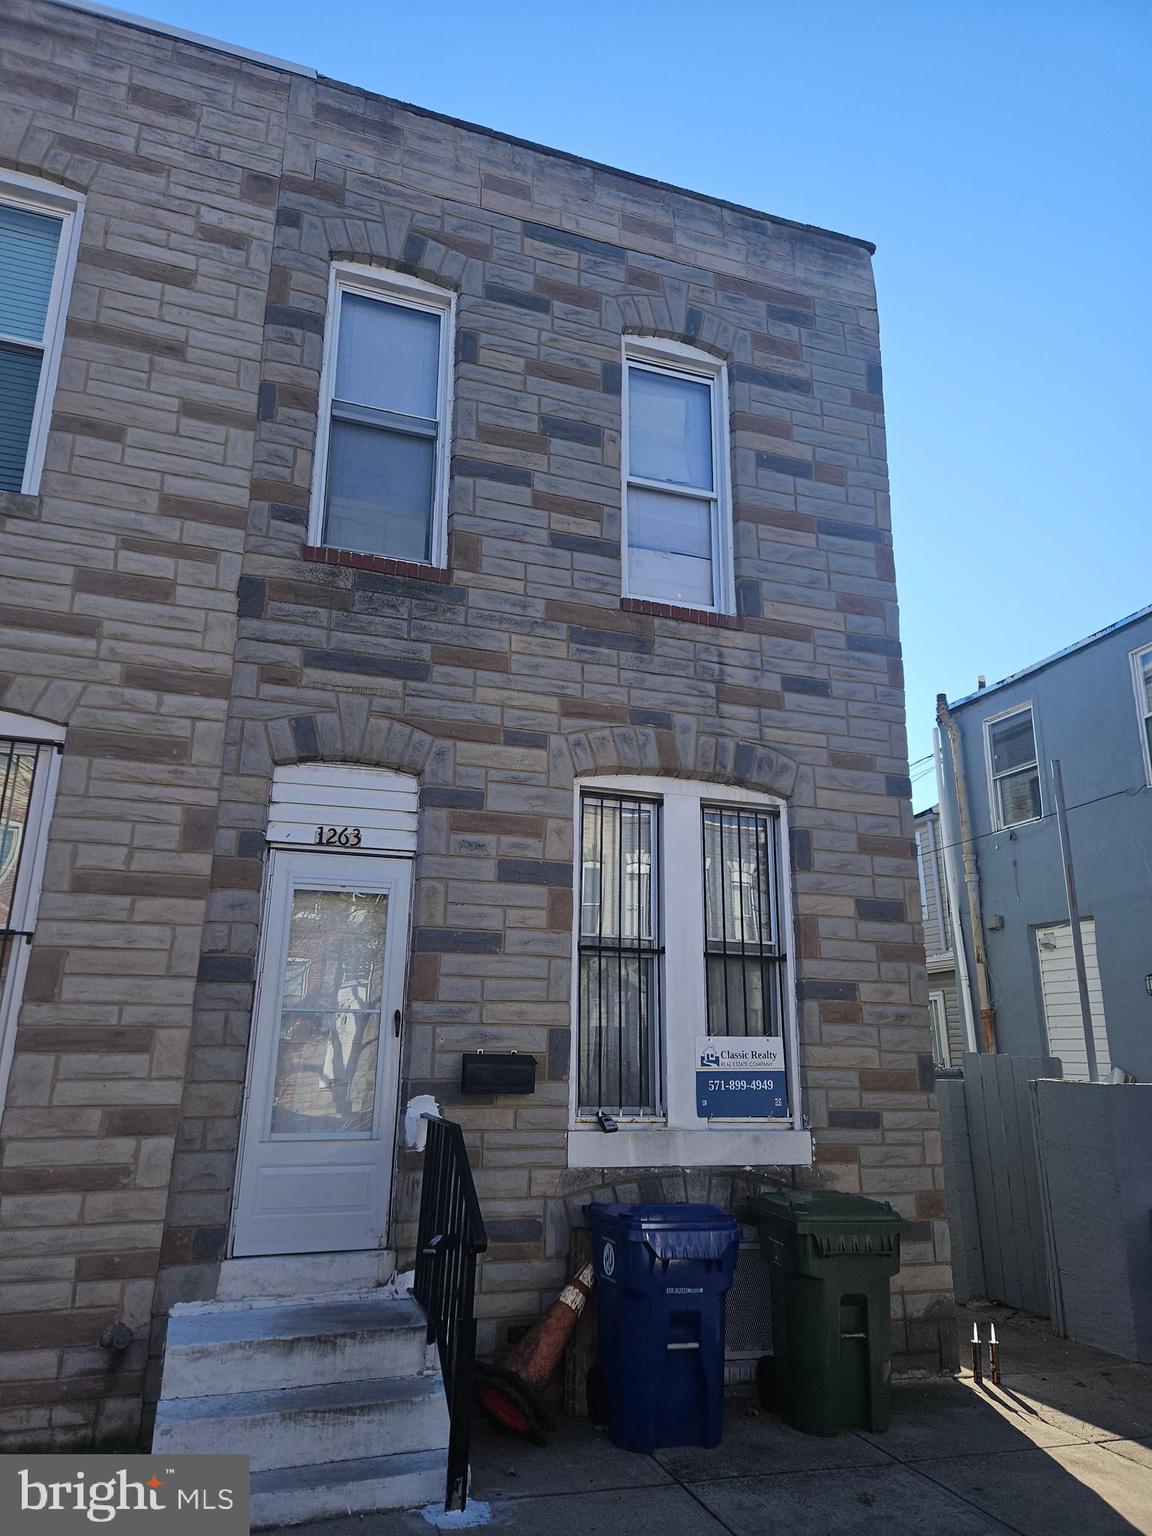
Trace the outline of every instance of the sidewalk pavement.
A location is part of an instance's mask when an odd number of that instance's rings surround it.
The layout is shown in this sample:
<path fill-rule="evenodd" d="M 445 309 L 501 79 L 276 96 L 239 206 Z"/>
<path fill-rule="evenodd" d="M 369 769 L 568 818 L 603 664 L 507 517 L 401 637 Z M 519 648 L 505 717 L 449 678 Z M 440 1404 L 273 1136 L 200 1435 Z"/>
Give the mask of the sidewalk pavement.
<path fill-rule="evenodd" d="M 1051 1337 L 1045 1322 L 996 1309 L 964 1308 L 958 1324 L 965 1362 L 973 1321 L 995 1321 L 1001 1342 L 1002 1386 L 977 1388 L 969 1375 L 902 1384 L 895 1387 L 893 1425 L 885 1435 L 849 1431 L 828 1439 L 797 1433 L 741 1395 L 729 1399 L 723 1445 L 714 1450 L 687 1448 L 640 1455 L 618 1450 L 584 1420 L 564 1420 L 548 1448 L 530 1446 L 478 1424 L 474 1441 L 473 1499 L 490 1503 L 489 1530 L 516 1536 L 826 1536 L 1063 1536 L 1152 1536 L 1152 1369 Z M 293 1528 L 294 1536 L 424 1536 L 435 1528 L 418 1512 L 349 1518 Z"/>

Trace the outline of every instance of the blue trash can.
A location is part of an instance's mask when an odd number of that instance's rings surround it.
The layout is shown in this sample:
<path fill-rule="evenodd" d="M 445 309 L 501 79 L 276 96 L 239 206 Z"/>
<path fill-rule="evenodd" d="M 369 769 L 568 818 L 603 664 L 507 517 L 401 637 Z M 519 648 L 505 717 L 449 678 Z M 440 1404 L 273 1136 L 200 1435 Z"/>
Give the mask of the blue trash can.
<path fill-rule="evenodd" d="M 674 1445 L 718 1446 L 723 1426 L 725 1299 L 733 1279 L 741 1229 L 734 1218 L 712 1205 L 591 1205 L 585 1206 L 592 1231 L 596 1281 L 598 1348 L 610 1437 L 620 1447 L 641 1452 Z"/>

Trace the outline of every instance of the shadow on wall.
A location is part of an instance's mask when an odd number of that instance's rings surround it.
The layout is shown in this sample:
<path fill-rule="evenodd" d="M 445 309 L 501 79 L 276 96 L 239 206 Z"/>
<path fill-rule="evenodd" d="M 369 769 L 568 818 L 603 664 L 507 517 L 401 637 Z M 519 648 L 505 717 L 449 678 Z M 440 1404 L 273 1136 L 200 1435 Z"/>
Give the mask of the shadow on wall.
<path fill-rule="evenodd" d="M 681 1447 L 645 1456 L 617 1450 L 584 1419 L 565 1419 L 547 1450 L 512 1442 L 485 1426 L 478 1426 L 473 1462 L 475 1496 L 495 1502 L 500 1527 L 527 1536 L 550 1536 L 571 1529 L 571 1495 L 580 1494 L 579 1530 L 591 1533 L 617 1531 L 631 1524 L 695 1536 L 774 1536 L 779 1530 L 807 1533 L 980 1536 L 1011 1530 L 1023 1536 L 1084 1532 L 1096 1536 L 1152 1534 L 1152 1371 L 1052 1338 L 1038 1319 L 1006 1319 L 996 1313 L 1005 1361 L 1001 1387 L 976 1388 L 969 1378 L 919 1381 L 895 1387 L 893 1427 L 882 1436 L 857 1431 L 826 1438 L 801 1434 L 737 1396 L 729 1397 L 723 1444 L 714 1450 Z M 960 1326 L 970 1337 L 971 1312 Z"/>

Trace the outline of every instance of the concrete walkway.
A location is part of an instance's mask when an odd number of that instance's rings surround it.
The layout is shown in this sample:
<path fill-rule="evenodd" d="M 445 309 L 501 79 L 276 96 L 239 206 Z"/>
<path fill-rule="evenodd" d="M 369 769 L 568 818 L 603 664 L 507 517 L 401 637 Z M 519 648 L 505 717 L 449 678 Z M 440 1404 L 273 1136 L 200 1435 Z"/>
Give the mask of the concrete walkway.
<path fill-rule="evenodd" d="M 716 1450 L 680 1449 L 644 1456 L 618 1450 L 582 1420 L 565 1421 L 547 1449 L 531 1447 L 478 1427 L 474 1453 L 474 1498 L 491 1502 L 489 1529 L 521 1536 L 785 1536 L 982 1536 L 1012 1531 L 1019 1536 L 1105 1536 L 1152 1535 L 1152 1370 L 1050 1337 L 1040 1321 L 966 1309 L 960 1328 L 970 1338 L 973 1318 L 995 1319 L 1002 1342 L 1003 1387 L 977 1389 L 969 1376 L 898 1386 L 893 1427 L 882 1437 L 854 1431 L 830 1438 L 803 1436 L 738 1396 L 729 1401 L 724 1443 Z M 295 1527 L 296 1536 L 413 1536 L 433 1529 L 417 1511 Z"/>

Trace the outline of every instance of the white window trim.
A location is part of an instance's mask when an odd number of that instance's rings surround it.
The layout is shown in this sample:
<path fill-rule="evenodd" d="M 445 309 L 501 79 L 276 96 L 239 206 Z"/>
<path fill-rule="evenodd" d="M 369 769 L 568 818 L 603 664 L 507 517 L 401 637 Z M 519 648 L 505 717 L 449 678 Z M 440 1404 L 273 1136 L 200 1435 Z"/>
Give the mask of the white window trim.
<path fill-rule="evenodd" d="M 438 314 L 441 320 L 437 399 L 438 426 L 431 519 L 430 556 L 428 564 L 443 569 L 447 564 L 447 514 L 452 438 L 453 375 L 456 298 L 453 292 L 407 274 L 365 264 L 333 263 L 330 274 L 310 506 L 308 542 L 316 547 L 324 544 L 324 510 L 332 404 L 339 333 L 340 300 L 343 292 L 355 293 Z M 360 552 L 384 558 L 403 558 L 378 550 Z"/>
<path fill-rule="evenodd" d="M 48 838 L 60 769 L 60 753 L 65 734 L 64 728 L 53 723 L 0 711 L 0 738 L 39 744 L 41 756 L 24 832 L 25 853 L 21 863 L 17 886 L 13 893 L 11 927 L 19 933 L 31 935 L 35 928 L 41 893 Z M 13 944 L 7 975 L 0 989 L 0 1116 L 3 1112 L 15 1043 L 16 1028 L 31 946 L 29 938 L 16 937 Z"/>
<path fill-rule="evenodd" d="M 943 991 L 935 990 L 929 992 L 929 1008 L 931 1017 L 934 1001 L 939 1003 L 940 1039 L 942 1051 L 942 1059 L 939 1065 L 944 1068 L 951 1067 L 951 1053 L 948 1030 L 947 1004 L 946 995 Z"/>
<path fill-rule="evenodd" d="M 0 173 L 0 203 L 62 219 L 62 224 L 42 343 L 31 343 L 25 338 L 4 335 L 1 339 L 24 348 L 40 348 L 42 363 L 26 454 L 21 494 L 34 495 L 39 491 L 56 388 L 68 306 L 74 274 L 85 200 L 82 196 L 44 180 L 5 170 Z"/>
<path fill-rule="evenodd" d="M 727 368 L 723 359 L 686 344 L 660 338 L 641 338 L 627 335 L 622 338 L 621 517 L 622 595 L 637 601 L 663 602 L 704 612 L 735 614 L 733 500 L 732 496 L 730 426 Z M 710 497 L 713 509 L 713 604 L 674 603 L 632 589 L 629 570 L 629 489 L 631 485 L 673 495 L 681 494 L 697 500 L 710 499 L 707 491 L 631 476 L 629 432 L 629 367 L 633 365 L 706 383 L 710 388 L 714 486 Z"/>
<path fill-rule="evenodd" d="M 983 720 L 985 761 L 992 829 L 998 831 L 1011 831 L 1022 826 L 1034 825 L 1045 818 L 1045 794 L 1034 708 L 1031 700 Z M 1029 713 L 1031 720 L 1039 790 L 1041 811 L 1039 816 L 1009 823 L 1003 822 L 1001 818 L 996 776 L 993 771 L 991 728 L 1019 714 Z"/>
<path fill-rule="evenodd" d="M 1152 656 L 1152 645 L 1146 645 L 1131 652 L 1130 657 L 1140 730 L 1141 746 L 1147 784 L 1152 786 L 1152 747 L 1149 740 L 1148 720 L 1152 718 L 1147 712 L 1142 673 L 1142 665 L 1144 658 Z"/>
<path fill-rule="evenodd" d="M 664 1114 L 659 1119 L 632 1120 L 617 1116 L 618 1131 L 606 1134 L 593 1120 L 579 1116 L 579 913 L 572 924 L 571 1059 L 569 1106 L 568 1165 L 574 1168 L 811 1165 L 813 1140 L 804 1123 L 801 1100 L 795 958 L 787 803 L 775 797 L 701 780 L 635 775 L 578 777 L 574 790 L 575 839 L 574 862 L 575 889 L 579 891 L 581 798 L 584 792 L 603 790 L 659 798 L 662 802 L 662 904 L 665 935 L 695 935 L 692 941 L 665 945 L 661 994 L 663 1001 Z M 705 1032 L 704 898 L 701 807 L 705 804 L 769 807 L 777 810 L 781 843 L 779 917 L 784 948 L 785 1043 L 791 1117 L 775 1123 L 760 1119 L 702 1120 L 696 1115 L 694 1046 L 697 1035 Z"/>

